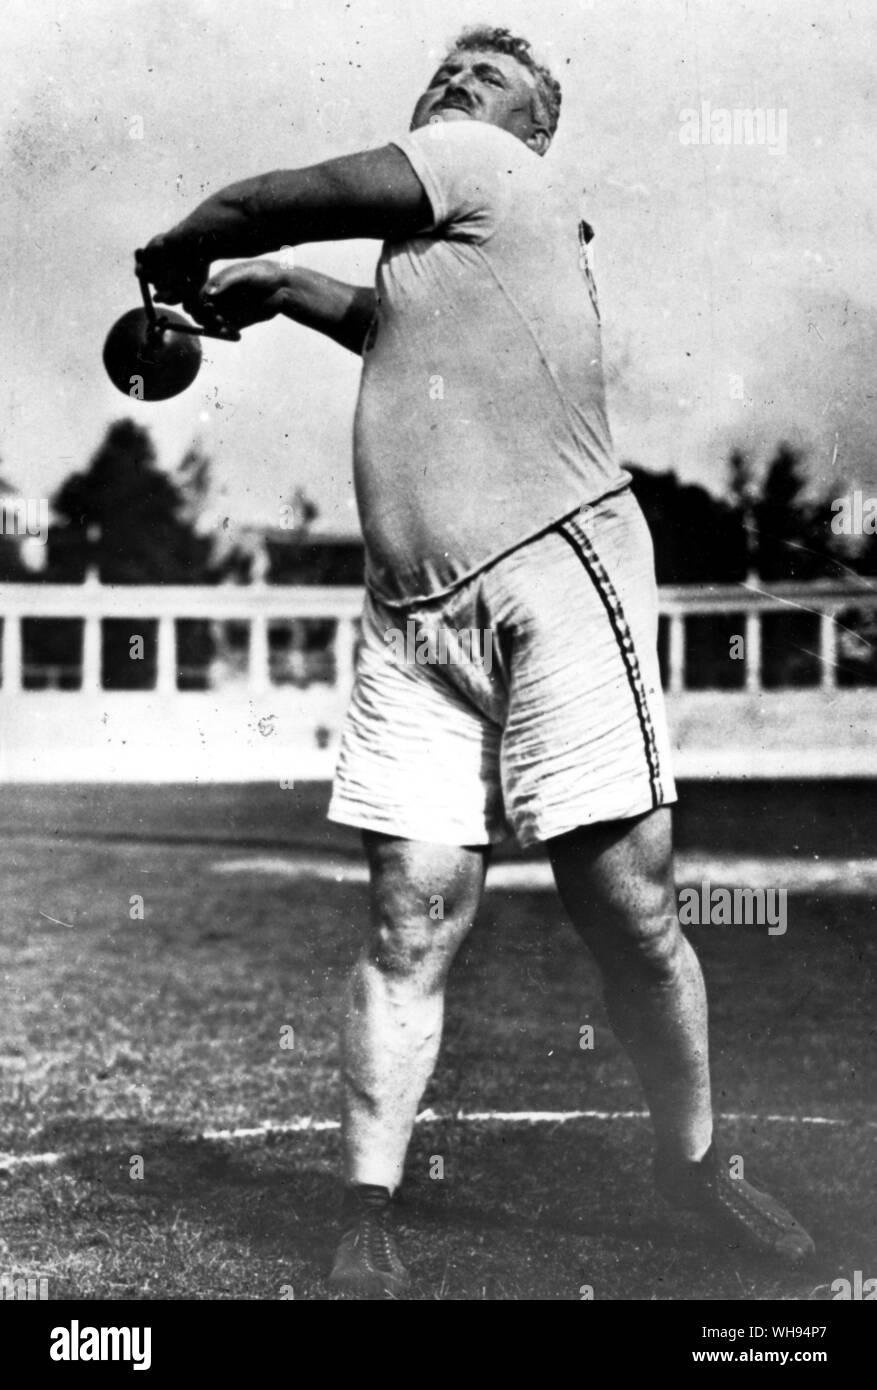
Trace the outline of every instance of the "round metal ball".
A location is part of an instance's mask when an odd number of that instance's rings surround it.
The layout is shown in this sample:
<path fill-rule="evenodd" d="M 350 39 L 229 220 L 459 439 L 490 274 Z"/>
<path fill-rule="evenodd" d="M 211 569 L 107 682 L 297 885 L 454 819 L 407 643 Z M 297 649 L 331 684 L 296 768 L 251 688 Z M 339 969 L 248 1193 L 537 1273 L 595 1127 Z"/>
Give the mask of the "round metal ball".
<path fill-rule="evenodd" d="M 103 360 L 107 373 L 115 386 L 132 400 L 158 401 L 170 398 L 182 392 L 193 382 L 199 371 L 202 359 L 201 344 L 196 336 L 174 331 L 174 324 L 185 324 L 186 320 L 172 311 L 162 310 L 159 315 L 164 324 L 158 330 L 151 324 L 145 309 L 137 308 L 123 315 L 111 328 L 104 345 Z"/>

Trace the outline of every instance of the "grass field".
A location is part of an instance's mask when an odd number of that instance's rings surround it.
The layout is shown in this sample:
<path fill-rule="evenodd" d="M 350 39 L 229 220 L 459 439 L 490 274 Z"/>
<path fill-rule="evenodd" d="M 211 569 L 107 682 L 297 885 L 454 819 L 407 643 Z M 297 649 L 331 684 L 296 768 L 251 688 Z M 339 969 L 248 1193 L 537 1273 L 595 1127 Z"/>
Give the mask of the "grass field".
<path fill-rule="evenodd" d="M 0 863 L 5 889 L 0 916 L 2 1103 L 0 1107 L 0 1271 L 46 1276 L 54 1299 L 277 1299 L 290 1286 L 296 1299 L 323 1299 L 337 1203 L 338 1130 L 282 1131 L 295 1118 L 335 1119 L 339 993 L 363 924 L 363 887 L 267 872 L 257 864 L 259 851 L 356 854 L 358 837 L 323 822 L 326 788 L 3 788 L 0 792 Z M 787 935 L 771 938 L 759 927 L 691 927 L 710 987 L 716 1109 L 743 1117 L 722 1124 L 725 1148 L 745 1156 L 747 1176 L 780 1194 L 813 1233 L 819 1249 L 812 1266 L 790 1274 L 765 1267 L 663 1211 L 651 1193 L 649 1127 L 637 1117 L 536 1124 L 432 1120 L 417 1126 L 400 1213 L 418 1299 L 577 1299 L 587 1283 L 597 1299 L 824 1299 L 832 1279 L 877 1275 L 877 1095 L 875 902 L 867 898 L 792 894 Z M 642 1109 L 636 1081 L 606 1024 L 593 969 L 549 892 L 491 890 L 453 972 L 442 1060 L 423 1104 L 440 1113 Z M 877 793 L 865 785 L 844 789 L 685 788 L 677 822 L 681 844 L 776 854 L 868 854 Z M 276 1125 L 260 1137 L 203 1137 L 205 1132 L 251 1128 Z M 769 1115 L 834 1118 L 836 1125 L 767 1120 Z M 593 1052 L 578 1048 L 584 1022 L 597 1029 Z M 143 897 L 144 920 L 130 918 L 131 895 Z M 294 1049 L 280 1047 L 281 1028 L 294 1027 Z M 249 857 L 254 867 L 223 873 L 223 865 Z M 445 1162 L 442 1180 L 429 1178 L 436 1155 Z"/>

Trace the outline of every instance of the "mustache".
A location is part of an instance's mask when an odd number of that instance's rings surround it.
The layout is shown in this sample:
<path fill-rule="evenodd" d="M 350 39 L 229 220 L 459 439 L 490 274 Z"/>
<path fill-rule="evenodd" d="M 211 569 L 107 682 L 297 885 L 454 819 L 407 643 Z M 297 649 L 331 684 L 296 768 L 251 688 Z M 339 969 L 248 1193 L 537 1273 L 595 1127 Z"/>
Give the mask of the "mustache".
<path fill-rule="evenodd" d="M 433 107 L 434 111 L 444 107 L 453 108 L 460 108 L 467 111 L 474 110 L 474 103 L 471 97 L 460 89 L 450 93 L 446 93 Z"/>

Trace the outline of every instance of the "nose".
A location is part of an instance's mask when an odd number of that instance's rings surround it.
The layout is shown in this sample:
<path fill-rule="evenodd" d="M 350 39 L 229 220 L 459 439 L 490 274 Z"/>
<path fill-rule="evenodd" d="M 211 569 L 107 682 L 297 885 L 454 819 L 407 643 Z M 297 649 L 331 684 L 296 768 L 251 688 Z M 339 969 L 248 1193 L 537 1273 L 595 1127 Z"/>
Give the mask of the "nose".
<path fill-rule="evenodd" d="M 454 75 L 447 81 L 446 88 L 446 92 L 461 91 L 468 92 L 469 86 L 469 78 L 470 74 L 466 72 L 462 72 Z"/>
<path fill-rule="evenodd" d="M 477 98 L 467 74 L 458 74 L 449 79 L 441 95 L 441 100 L 446 101 L 450 98 L 463 97 L 463 103 L 468 109 L 475 105 Z"/>

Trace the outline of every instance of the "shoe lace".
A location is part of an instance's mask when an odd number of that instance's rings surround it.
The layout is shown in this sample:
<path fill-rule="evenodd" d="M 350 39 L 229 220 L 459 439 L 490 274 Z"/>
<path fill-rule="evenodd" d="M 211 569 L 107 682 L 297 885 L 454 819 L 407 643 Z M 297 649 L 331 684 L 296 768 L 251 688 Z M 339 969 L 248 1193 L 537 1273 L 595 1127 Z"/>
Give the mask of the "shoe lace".
<path fill-rule="evenodd" d="M 391 1235 L 388 1229 L 388 1213 L 385 1209 L 366 1213 L 361 1220 L 359 1233 L 364 1251 L 370 1263 L 381 1270 L 392 1270 L 394 1263 L 394 1249 Z"/>
<path fill-rule="evenodd" d="M 727 1210 L 740 1216 L 754 1229 L 760 1227 L 765 1234 L 786 1233 L 794 1230 L 796 1223 L 788 1214 L 782 1212 L 768 1195 L 760 1192 L 742 1179 L 735 1180 L 724 1176 L 716 1185 L 716 1195 L 720 1204 Z"/>

